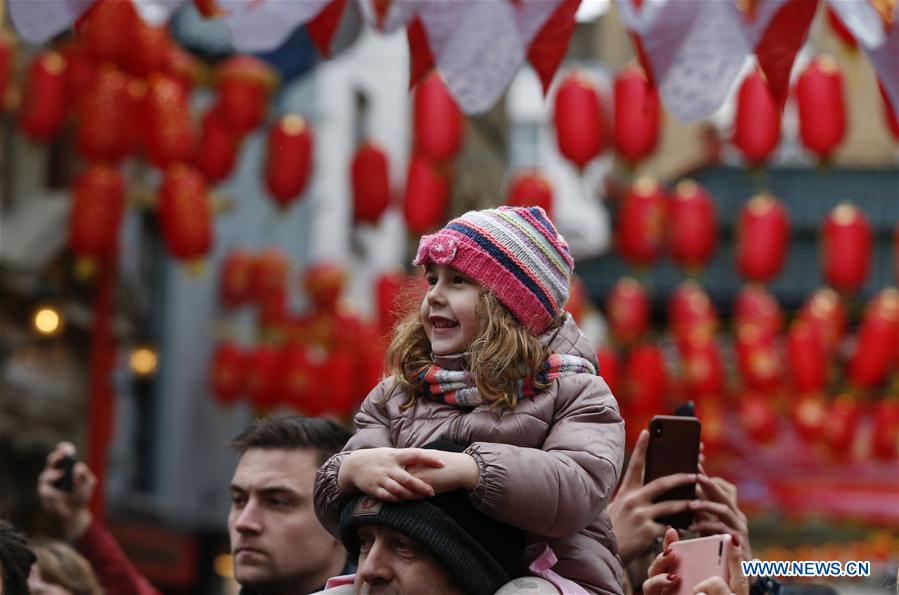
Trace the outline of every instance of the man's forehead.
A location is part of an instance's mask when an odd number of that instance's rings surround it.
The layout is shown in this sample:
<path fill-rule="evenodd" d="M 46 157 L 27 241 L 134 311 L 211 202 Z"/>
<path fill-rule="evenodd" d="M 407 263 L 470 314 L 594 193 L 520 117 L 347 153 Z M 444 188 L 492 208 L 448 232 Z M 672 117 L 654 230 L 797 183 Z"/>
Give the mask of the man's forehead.
<path fill-rule="evenodd" d="M 310 488 L 317 468 L 317 460 L 316 453 L 310 449 L 270 449 L 252 448 L 243 453 L 237 465 L 232 483 L 240 485 L 248 482 L 255 487 L 266 487 L 273 484 L 293 486 L 295 488 Z"/>

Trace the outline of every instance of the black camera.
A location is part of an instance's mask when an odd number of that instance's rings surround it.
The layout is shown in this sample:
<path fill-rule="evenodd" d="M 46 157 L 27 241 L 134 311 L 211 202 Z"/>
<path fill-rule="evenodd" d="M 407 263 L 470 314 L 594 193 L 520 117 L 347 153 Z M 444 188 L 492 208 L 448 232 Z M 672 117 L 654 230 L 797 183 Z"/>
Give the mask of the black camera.
<path fill-rule="evenodd" d="M 53 482 L 54 487 L 65 492 L 72 492 L 74 488 L 73 468 L 78 459 L 74 454 L 65 454 L 55 465 L 55 469 L 61 469 L 63 473 L 57 480 Z"/>

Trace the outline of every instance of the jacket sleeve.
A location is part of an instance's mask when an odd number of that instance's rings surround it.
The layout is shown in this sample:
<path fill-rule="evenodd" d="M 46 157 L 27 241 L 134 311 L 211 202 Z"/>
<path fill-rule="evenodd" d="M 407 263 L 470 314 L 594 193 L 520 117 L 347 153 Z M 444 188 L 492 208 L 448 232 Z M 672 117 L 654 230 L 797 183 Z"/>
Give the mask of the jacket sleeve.
<path fill-rule="evenodd" d="M 73 544 L 75 548 L 91 565 L 106 595 L 161 595 L 133 565 L 122 550 L 116 540 L 100 522 L 94 520 L 88 527 L 84 534 Z"/>
<path fill-rule="evenodd" d="M 314 486 L 314 494 L 315 512 L 322 526 L 333 535 L 337 536 L 339 514 L 343 505 L 353 494 L 341 492 L 337 482 L 338 473 L 343 459 L 351 452 L 358 449 L 393 446 L 390 434 L 390 420 L 387 414 L 385 396 L 392 385 L 392 380 L 385 379 L 368 394 L 354 418 L 356 431 L 341 451 L 328 459 L 317 471 Z M 402 398 L 398 395 L 391 398 Z"/>
<path fill-rule="evenodd" d="M 475 506 L 484 514 L 532 533 L 552 537 L 562 537 L 576 533 L 586 527 L 605 509 L 617 483 L 622 468 L 624 452 L 624 423 L 619 414 L 617 403 L 601 377 L 583 374 L 559 378 L 554 417 L 542 449 L 526 448 L 497 443 L 475 442 L 465 451 L 476 459 L 480 469 L 479 482 L 470 497 Z"/>

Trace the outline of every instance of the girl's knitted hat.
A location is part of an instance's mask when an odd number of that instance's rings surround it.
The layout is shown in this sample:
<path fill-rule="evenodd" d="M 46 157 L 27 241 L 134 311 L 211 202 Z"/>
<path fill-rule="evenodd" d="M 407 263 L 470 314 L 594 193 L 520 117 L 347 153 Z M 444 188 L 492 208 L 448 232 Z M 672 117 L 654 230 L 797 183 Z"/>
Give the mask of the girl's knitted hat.
<path fill-rule="evenodd" d="M 562 314 L 569 295 L 570 278 L 574 264 L 567 244 L 541 207 L 502 207 L 470 212 L 450 221 L 441 231 L 421 238 L 414 264 L 426 266 L 432 264 L 452 267 L 492 292 L 532 334 L 539 335 L 557 318 Z"/>

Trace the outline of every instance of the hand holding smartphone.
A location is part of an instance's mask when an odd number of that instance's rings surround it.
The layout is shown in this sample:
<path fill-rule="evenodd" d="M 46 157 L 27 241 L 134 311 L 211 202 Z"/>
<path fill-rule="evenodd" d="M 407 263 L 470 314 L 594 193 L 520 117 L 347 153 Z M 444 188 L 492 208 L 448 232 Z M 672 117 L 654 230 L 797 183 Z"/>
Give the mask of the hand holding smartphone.
<path fill-rule="evenodd" d="M 680 578 L 677 590 L 673 595 L 693 595 L 694 589 L 701 582 L 712 577 L 721 577 L 726 584 L 730 580 L 727 561 L 727 551 L 732 537 L 727 534 L 719 534 L 706 537 L 681 541 L 676 541 L 669 546 L 672 553 L 676 554 L 678 562 L 677 574 Z"/>
<path fill-rule="evenodd" d="M 649 423 L 649 443 L 647 449 L 644 479 L 644 485 L 660 477 L 678 473 L 696 473 L 699 455 L 701 426 L 699 420 L 694 417 L 672 416 L 654 416 Z M 653 500 L 655 502 L 666 500 L 693 500 L 696 496 L 696 482 L 669 489 Z M 692 524 L 692 511 L 686 511 L 665 517 L 660 517 L 655 521 L 680 529 L 685 529 Z"/>

